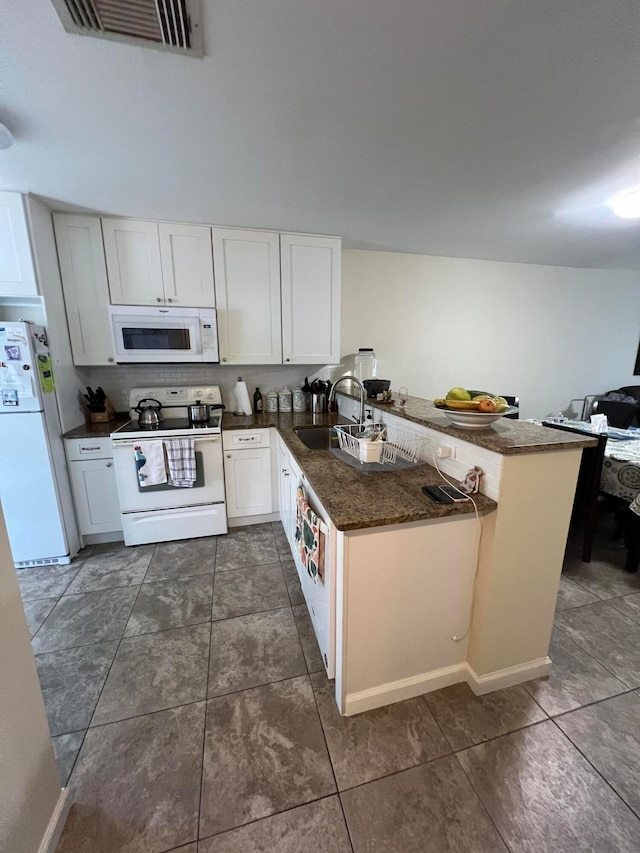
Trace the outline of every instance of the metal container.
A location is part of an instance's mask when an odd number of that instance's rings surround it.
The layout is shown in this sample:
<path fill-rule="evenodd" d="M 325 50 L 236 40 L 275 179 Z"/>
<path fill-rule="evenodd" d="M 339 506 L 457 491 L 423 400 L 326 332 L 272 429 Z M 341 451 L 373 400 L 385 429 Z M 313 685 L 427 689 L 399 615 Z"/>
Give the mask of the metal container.
<path fill-rule="evenodd" d="M 140 400 L 137 407 L 135 407 L 135 411 L 139 413 L 138 421 L 141 426 L 148 427 L 158 426 L 163 419 L 161 412 L 162 404 L 154 398 L 146 398 Z M 155 403 L 155 406 L 143 406 L 142 403 Z"/>
<path fill-rule="evenodd" d="M 327 409 L 327 398 L 325 392 L 319 393 L 311 393 L 311 411 L 315 413 L 325 412 Z"/>
<path fill-rule="evenodd" d="M 203 404 L 200 400 L 196 400 L 195 403 L 188 406 L 188 415 L 190 423 L 203 423 L 208 422 L 210 415 L 210 409 L 208 404 Z"/>

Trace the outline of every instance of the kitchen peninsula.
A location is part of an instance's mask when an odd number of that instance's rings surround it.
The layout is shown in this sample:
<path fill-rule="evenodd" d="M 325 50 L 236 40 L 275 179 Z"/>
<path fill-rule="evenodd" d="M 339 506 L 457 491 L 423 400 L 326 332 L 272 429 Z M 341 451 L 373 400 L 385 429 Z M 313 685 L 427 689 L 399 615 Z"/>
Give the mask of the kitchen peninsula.
<path fill-rule="evenodd" d="M 441 482 L 438 472 L 429 464 L 407 470 L 365 474 L 344 463 L 328 450 L 310 450 L 298 438 L 298 430 L 313 423 L 336 423 L 336 416 L 305 413 L 265 413 L 248 417 L 224 416 L 223 430 L 276 428 L 279 446 L 280 510 L 329 676 L 335 677 L 336 701 L 342 714 L 354 714 L 465 680 L 478 695 L 548 674 L 552 665 L 548 651 L 558 587 L 582 450 L 594 440 L 504 418 L 486 429 L 470 430 L 455 427 L 428 401 L 410 397 L 406 410 L 367 402 L 384 424 L 406 426 L 425 439 L 425 458 L 430 459 L 438 447 L 447 446 L 452 456 L 437 461 L 448 477 L 460 480 L 474 463 L 483 470 L 481 493 L 477 495 L 478 519 L 471 504 L 433 505 L 420 487 Z M 324 584 L 311 581 L 297 556 L 292 534 L 297 483 L 303 484 L 309 503 L 328 529 Z M 356 401 L 341 394 L 341 415 L 352 415 Z"/>

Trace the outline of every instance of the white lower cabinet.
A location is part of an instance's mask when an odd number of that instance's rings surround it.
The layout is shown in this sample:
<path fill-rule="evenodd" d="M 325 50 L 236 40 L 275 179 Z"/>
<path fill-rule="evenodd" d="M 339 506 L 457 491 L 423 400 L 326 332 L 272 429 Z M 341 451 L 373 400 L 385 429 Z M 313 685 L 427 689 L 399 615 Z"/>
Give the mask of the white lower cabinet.
<path fill-rule="evenodd" d="M 229 519 L 271 514 L 273 507 L 271 477 L 271 457 L 269 429 L 249 430 L 224 431 L 223 436 L 224 464 L 227 513 Z"/>
<path fill-rule="evenodd" d="M 69 462 L 70 478 L 80 534 L 84 536 L 96 534 L 114 533 L 121 530 L 121 513 L 110 441 L 107 437 L 97 439 L 72 439 L 66 441 L 67 458 Z"/>

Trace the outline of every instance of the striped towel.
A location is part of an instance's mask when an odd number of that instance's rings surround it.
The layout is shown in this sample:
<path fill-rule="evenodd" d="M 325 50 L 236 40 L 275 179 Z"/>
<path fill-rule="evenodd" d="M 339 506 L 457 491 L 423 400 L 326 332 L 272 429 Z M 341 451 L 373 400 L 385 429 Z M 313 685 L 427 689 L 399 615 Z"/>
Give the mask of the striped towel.
<path fill-rule="evenodd" d="M 194 487 L 196 476 L 195 439 L 191 438 L 177 438 L 164 441 L 167 457 L 169 480 L 169 484 L 178 487 Z"/>

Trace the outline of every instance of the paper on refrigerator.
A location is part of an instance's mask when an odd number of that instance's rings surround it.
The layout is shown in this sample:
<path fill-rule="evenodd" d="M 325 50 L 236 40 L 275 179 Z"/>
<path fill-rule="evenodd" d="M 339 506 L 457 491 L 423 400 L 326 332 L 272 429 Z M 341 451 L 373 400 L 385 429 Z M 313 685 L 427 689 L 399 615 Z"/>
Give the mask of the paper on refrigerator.
<path fill-rule="evenodd" d="M 23 370 L 22 365 L 18 366 L 7 362 L 2 362 L 0 365 L 0 388 L 4 391 L 11 391 L 16 392 L 19 397 L 31 397 L 35 396 L 33 392 L 32 377 L 30 371 Z"/>

